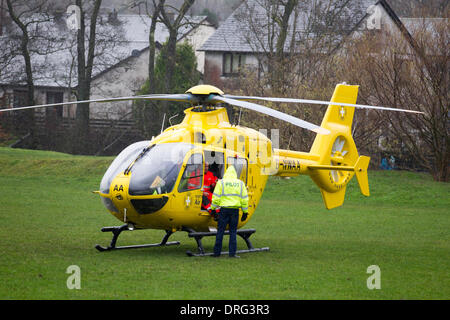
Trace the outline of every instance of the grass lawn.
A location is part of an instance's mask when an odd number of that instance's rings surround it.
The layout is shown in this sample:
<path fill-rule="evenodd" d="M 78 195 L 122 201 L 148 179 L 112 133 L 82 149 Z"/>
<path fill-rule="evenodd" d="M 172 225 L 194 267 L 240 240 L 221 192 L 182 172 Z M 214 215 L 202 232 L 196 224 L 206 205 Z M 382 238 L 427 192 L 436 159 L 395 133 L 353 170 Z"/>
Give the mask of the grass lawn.
<path fill-rule="evenodd" d="M 181 241 L 181 246 L 114 251 L 101 253 L 94 249 L 94 244 L 108 245 L 112 233 L 100 233 L 100 227 L 122 224 L 105 210 L 98 196 L 90 192 L 97 190 L 102 176 L 113 158 L 73 156 L 58 153 L 0 148 L 0 299 L 450 299 L 450 184 L 434 182 L 427 174 L 392 171 L 369 171 L 370 198 L 361 195 L 355 178 L 349 185 L 344 206 L 330 211 L 325 209 L 318 189 L 306 175 L 288 180 L 271 177 L 256 213 L 246 227 L 258 230 L 251 238 L 255 247 L 270 247 L 270 251 L 241 255 L 241 259 L 198 257 L 187 257 L 185 251 L 196 249 L 195 241 L 182 232 L 175 233 L 170 239 Z M 164 232 L 157 230 L 123 232 L 118 245 L 160 242 Z M 70 265 L 79 265 L 81 272 L 81 290 L 68 290 L 66 283 L 69 276 L 66 271 Z M 367 285 L 367 267 L 377 264 L 381 271 L 381 289 L 368 290 Z M 214 238 L 210 237 L 203 240 L 206 250 L 212 251 Z M 238 248 L 245 248 L 244 241 L 238 237 Z"/>

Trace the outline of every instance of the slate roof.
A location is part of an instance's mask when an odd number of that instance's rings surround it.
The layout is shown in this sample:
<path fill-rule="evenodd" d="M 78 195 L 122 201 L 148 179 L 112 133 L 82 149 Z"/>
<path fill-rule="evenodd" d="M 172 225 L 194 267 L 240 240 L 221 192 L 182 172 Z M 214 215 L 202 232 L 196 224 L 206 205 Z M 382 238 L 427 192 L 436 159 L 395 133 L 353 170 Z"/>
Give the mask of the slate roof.
<path fill-rule="evenodd" d="M 216 31 L 204 44 L 201 48 L 200 51 L 239 52 L 248 52 L 246 53 L 264 52 L 267 47 L 267 42 L 263 43 L 265 29 L 264 27 L 268 20 L 266 12 L 260 5 L 261 0 L 247 0 L 242 3 L 219 27 Z M 296 25 L 297 34 L 296 38 L 307 36 L 315 36 L 311 34 L 307 34 L 308 25 L 307 12 L 312 8 L 304 8 L 304 11 L 299 14 Z M 374 4 L 378 1 L 370 0 L 359 0 L 359 3 L 353 9 L 354 11 L 349 13 L 354 17 L 355 24 L 361 20 L 366 14 L 366 9 L 372 4 Z M 285 45 L 286 49 L 290 47 L 290 41 L 292 38 L 292 33 L 294 22 L 292 16 L 291 18 L 287 40 Z M 254 34 L 264 35 L 257 39 Z M 349 30 L 353 27 L 350 26 Z"/>
<path fill-rule="evenodd" d="M 45 28 L 47 34 L 51 34 L 66 39 L 61 46 L 67 48 L 43 55 L 32 54 L 33 77 L 35 86 L 50 87 L 75 87 L 77 79 L 75 61 L 77 47 L 73 44 L 76 38 L 75 34 L 67 29 L 65 22 L 62 23 L 52 19 L 50 22 L 40 23 L 39 28 Z M 134 55 L 140 54 L 149 47 L 148 39 L 151 20 L 148 16 L 140 15 L 117 15 L 122 27 L 115 28 L 108 24 L 97 24 L 98 33 L 124 32 L 120 40 L 112 44 L 104 44 L 104 52 L 101 57 L 94 60 L 93 78 Z M 0 84 L 6 85 L 10 84 L 19 85 L 25 84 L 25 77 L 23 57 L 19 55 L 2 68 L 0 75 Z M 196 16 L 194 17 L 184 17 L 188 22 L 181 27 L 179 34 L 179 40 L 192 31 L 193 26 L 206 20 L 206 16 Z M 162 23 L 158 23 L 155 32 L 155 41 L 161 45 L 166 41 L 169 35 L 168 30 Z M 99 37 L 97 48 L 101 48 L 101 43 L 108 41 Z M 86 29 L 86 34 L 90 33 Z M 105 20 L 106 16 L 101 18 Z"/>

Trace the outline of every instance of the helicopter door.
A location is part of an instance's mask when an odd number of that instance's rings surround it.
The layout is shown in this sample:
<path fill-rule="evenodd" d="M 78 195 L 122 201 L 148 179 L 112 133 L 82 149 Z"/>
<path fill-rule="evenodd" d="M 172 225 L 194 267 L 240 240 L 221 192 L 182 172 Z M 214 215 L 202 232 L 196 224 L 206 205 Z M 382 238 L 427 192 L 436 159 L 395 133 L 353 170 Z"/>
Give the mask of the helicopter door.
<path fill-rule="evenodd" d="M 177 189 L 178 193 L 180 193 L 183 203 L 184 210 L 189 210 L 191 209 L 200 210 L 201 202 L 202 198 L 203 172 L 203 157 L 202 153 L 198 152 L 192 154 L 187 161 Z"/>
<path fill-rule="evenodd" d="M 208 211 L 212 207 L 210 207 L 215 186 L 217 180 L 222 178 L 224 173 L 224 165 L 225 167 L 224 158 L 224 153 L 212 150 L 204 150 L 205 160 L 205 171 L 203 192 L 202 203 L 202 210 Z"/>
<path fill-rule="evenodd" d="M 227 160 L 227 169 L 229 165 L 233 165 L 236 169 L 237 177 L 241 180 L 247 185 L 247 180 L 248 162 L 246 158 L 238 157 L 228 157 Z"/>

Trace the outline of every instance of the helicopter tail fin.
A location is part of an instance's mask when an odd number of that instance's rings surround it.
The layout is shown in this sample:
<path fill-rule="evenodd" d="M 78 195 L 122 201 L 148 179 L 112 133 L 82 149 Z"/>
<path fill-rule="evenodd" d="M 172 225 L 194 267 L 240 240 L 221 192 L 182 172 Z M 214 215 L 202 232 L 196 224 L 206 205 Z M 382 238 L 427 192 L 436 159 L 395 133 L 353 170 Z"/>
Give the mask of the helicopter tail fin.
<path fill-rule="evenodd" d="M 354 107 L 335 105 L 329 105 L 322 121 L 321 126 L 330 130 L 337 131 L 351 132 L 355 108 Z M 334 103 L 338 102 L 354 104 L 356 103 L 358 92 L 359 86 L 355 85 L 348 85 L 344 83 L 337 85 L 330 101 Z"/>
<path fill-rule="evenodd" d="M 309 166 L 311 179 L 319 186 L 326 207 L 329 209 L 342 205 L 345 197 L 346 186 L 353 176 L 356 175 L 362 195 L 369 196 L 369 188 L 367 170 L 369 164 L 370 158 L 365 156 L 359 156 L 356 145 L 352 136 L 352 127 L 355 108 L 353 107 L 336 105 L 329 105 L 320 126 L 328 130 L 332 133 L 328 135 L 317 134 L 316 138 L 310 150 L 310 154 L 319 155 L 318 160 L 318 165 Z M 336 86 L 331 102 L 339 102 L 352 104 L 356 103 L 359 86 L 353 85 L 348 85 L 344 83 Z"/>
<path fill-rule="evenodd" d="M 369 165 L 370 159 L 370 157 L 364 156 L 360 156 L 355 166 L 355 173 L 360 189 L 361 193 L 365 196 L 370 196 L 370 195 L 367 170 Z"/>
<path fill-rule="evenodd" d="M 329 209 L 331 209 L 342 205 L 344 201 L 346 189 L 346 185 L 351 178 L 352 174 L 348 173 L 345 174 L 339 173 L 344 171 L 351 172 L 355 174 L 362 194 L 366 196 L 370 195 L 367 170 L 369 164 L 370 158 L 366 156 L 360 156 L 357 161 L 354 167 L 348 166 L 318 165 L 312 165 L 308 166 L 308 169 L 313 171 L 318 170 L 331 170 L 328 172 L 335 172 L 330 174 L 330 181 L 333 181 L 338 190 L 333 190 L 329 187 L 324 187 L 323 182 L 317 183 L 320 189 L 325 206 Z M 339 179 L 340 176 L 345 177 L 341 184 L 337 184 L 340 180 L 335 180 L 335 176 Z"/>

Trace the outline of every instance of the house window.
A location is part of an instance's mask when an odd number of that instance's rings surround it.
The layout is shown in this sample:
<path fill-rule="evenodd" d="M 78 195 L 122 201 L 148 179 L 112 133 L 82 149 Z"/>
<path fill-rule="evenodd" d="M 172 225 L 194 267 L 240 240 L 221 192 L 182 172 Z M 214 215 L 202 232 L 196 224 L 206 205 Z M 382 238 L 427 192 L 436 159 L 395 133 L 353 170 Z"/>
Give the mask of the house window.
<path fill-rule="evenodd" d="M 64 95 L 63 92 L 46 91 L 46 104 L 49 104 L 62 103 Z M 51 117 L 62 118 L 63 114 L 63 108 L 62 106 L 58 106 L 56 107 L 52 107 L 46 108 L 46 115 Z"/>
<path fill-rule="evenodd" d="M 0 96 L 0 109 L 2 109 L 7 108 L 8 104 L 7 105 L 8 98 L 7 94 L 5 94 Z"/>
<path fill-rule="evenodd" d="M 224 53 L 223 58 L 223 68 L 222 68 L 224 77 L 225 76 L 234 76 L 238 74 L 240 69 L 245 65 L 245 54 L 233 53 Z"/>
<path fill-rule="evenodd" d="M 13 93 L 13 106 L 14 108 L 18 107 L 22 107 L 27 106 L 27 95 L 28 95 L 27 91 L 23 90 L 14 90 Z"/>

